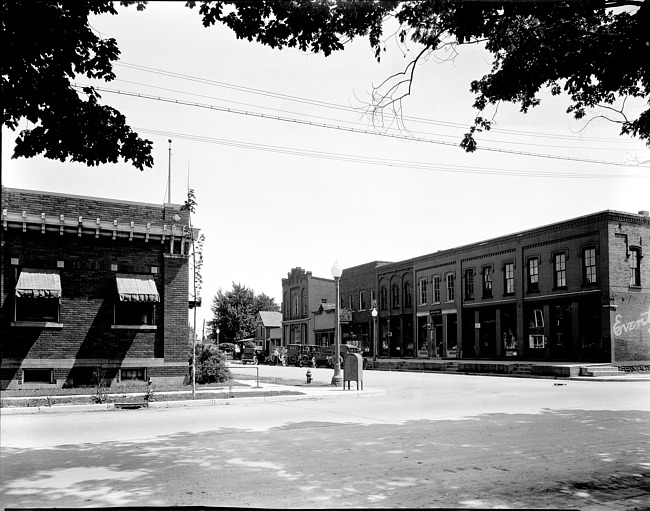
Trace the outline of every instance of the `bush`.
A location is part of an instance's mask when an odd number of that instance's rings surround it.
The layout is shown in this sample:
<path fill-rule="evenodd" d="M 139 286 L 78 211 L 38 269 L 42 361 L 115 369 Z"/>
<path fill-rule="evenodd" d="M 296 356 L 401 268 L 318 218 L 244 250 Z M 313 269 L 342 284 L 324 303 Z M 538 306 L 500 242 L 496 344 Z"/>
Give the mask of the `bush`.
<path fill-rule="evenodd" d="M 218 345 L 218 347 L 221 351 L 233 353 L 235 349 L 235 345 L 233 343 L 223 342 Z"/>
<path fill-rule="evenodd" d="M 197 345 L 196 350 L 196 382 L 200 384 L 211 383 L 221 383 L 226 382 L 231 378 L 231 374 L 226 364 L 226 359 L 225 354 L 213 345 Z"/>

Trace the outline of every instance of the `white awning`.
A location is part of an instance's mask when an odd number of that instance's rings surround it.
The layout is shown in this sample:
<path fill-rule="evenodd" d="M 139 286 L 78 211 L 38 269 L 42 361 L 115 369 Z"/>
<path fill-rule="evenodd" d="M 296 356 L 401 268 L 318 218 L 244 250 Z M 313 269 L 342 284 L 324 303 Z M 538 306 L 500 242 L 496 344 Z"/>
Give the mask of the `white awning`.
<path fill-rule="evenodd" d="M 60 276 L 57 270 L 23 269 L 19 276 L 15 291 L 16 297 L 27 298 L 60 298 L 62 293 Z"/>
<path fill-rule="evenodd" d="M 152 275 L 118 274 L 116 276 L 117 291 L 120 301 L 151 302 L 159 302 L 160 298 Z"/>

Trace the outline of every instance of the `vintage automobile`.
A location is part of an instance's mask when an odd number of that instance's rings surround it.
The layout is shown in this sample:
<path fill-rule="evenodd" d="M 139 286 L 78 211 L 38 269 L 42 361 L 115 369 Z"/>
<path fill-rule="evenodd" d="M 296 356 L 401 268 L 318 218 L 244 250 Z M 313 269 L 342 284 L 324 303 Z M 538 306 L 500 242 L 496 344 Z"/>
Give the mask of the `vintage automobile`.
<path fill-rule="evenodd" d="M 360 353 L 359 347 L 354 345 L 348 344 L 340 344 L 340 362 L 342 367 L 346 355 L 349 353 Z M 334 368 L 333 353 L 328 354 L 328 366 Z M 363 368 L 365 369 L 367 366 L 367 360 L 365 357 L 363 360 Z M 333 346 L 332 348 L 327 348 L 333 351 Z"/>
<path fill-rule="evenodd" d="M 316 345 L 303 345 L 298 363 L 300 367 L 308 366 L 306 367 L 316 367 L 316 354 L 320 351 L 321 347 Z"/>
<path fill-rule="evenodd" d="M 253 365 L 257 365 L 259 361 L 255 347 L 244 347 L 243 352 L 241 358 L 242 364 L 252 363 Z"/>
<path fill-rule="evenodd" d="M 314 353 L 314 367 L 330 367 L 331 352 L 331 348 L 328 346 L 318 346 L 316 351 Z"/>
<path fill-rule="evenodd" d="M 285 357 L 286 365 L 295 365 L 297 366 L 300 359 L 301 354 L 302 350 L 302 344 L 288 344 L 287 347 Z"/>

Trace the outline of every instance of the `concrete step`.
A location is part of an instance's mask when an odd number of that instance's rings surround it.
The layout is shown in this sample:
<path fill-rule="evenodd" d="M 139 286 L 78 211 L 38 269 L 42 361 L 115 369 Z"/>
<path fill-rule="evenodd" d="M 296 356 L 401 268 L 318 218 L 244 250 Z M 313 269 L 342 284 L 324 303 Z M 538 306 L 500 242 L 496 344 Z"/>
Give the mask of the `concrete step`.
<path fill-rule="evenodd" d="M 588 366 L 580 368 L 580 376 L 596 377 L 607 376 L 622 376 L 626 374 L 626 373 L 617 369 L 617 368 L 610 365 L 606 365 L 602 366 Z"/>
<path fill-rule="evenodd" d="M 447 362 L 444 367 L 444 371 L 455 372 L 457 372 L 459 368 L 459 364 L 456 362 Z"/>

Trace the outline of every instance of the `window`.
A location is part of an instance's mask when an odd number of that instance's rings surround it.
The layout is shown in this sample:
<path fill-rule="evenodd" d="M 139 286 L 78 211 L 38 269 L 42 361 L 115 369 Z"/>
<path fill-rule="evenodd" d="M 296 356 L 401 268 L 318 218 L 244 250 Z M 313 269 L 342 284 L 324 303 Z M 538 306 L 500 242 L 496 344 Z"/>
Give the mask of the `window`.
<path fill-rule="evenodd" d="M 120 381 L 126 381 L 130 380 L 135 381 L 145 381 L 145 368 L 131 368 L 127 369 L 120 369 Z"/>
<path fill-rule="evenodd" d="M 364 291 L 360 291 L 359 294 L 359 310 L 366 310 L 367 306 L 366 299 L 366 292 Z"/>
<path fill-rule="evenodd" d="M 446 277 L 446 283 L 447 301 L 449 302 L 454 301 L 455 297 L 455 288 L 454 290 L 455 279 L 453 274 L 448 274 Z"/>
<path fill-rule="evenodd" d="M 43 383 L 52 384 L 52 369 L 23 369 L 23 383 Z"/>
<path fill-rule="evenodd" d="M 492 267 L 487 266 L 483 268 L 482 293 L 483 298 L 492 298 Z"/>
<path fill-rule="evenodd" d="M 532 258 L 528 260 L 527 267 L 527 286 L 528 292 L 534 292 L 539 291 L 539 258 Z"/>
<path fill-rule="evenodd" d="M 425 278 L 421 278 L 420 277 L 418 287 L 419 285 L 419 300 L 418 304 L 421 305 L 426 305 L 427 301 L 427 279 Z"/>
<path fill-rule="evenodd" d="M 440 281 L 440 277 L 436 275 L 436 276 L 433 277 L 433 297 L 434 303 L 440 303 L 441 299 Z"/>
<path fill-rule="evenodd" d="M 57 270 L 41 270 L 24 268 L 20 273 L 15 290 L 15 322 L 43 322 L 58 323 L 60 299 L 62 294 L 60 276 Z"/>
<path fill-rule="evenodd" d="M 392 288 L 392 308 L 399 308 L 400 304 L 400 294 L 399 287 L 397 284 L 393 284 L 391 290 Z"/>
<path fill-rule="evenodd" d="M 306 317 L 308 312 L 307 309 L 307 304 L 308 306 L 306 295 L 306 293 L 304 289 L 302 291 L 302 305 L 303 313 L 302 311 L 303 317 Z"/>
<path fill-rule="evenodd" d="M 380 308 L 383 310 L 387 310 L 388 306 L 388 295 L 387 288 L 383 285 L 380 289 Z"/>
<path fill-rule="evenodd" d="M 377 307 L 376 296 L 376 294 L 375 289 L 371 289 L 370 292 L 370 296 L 372 307 L 375 308 Z"/>
<path fill-rule="evenodd" d="M 474 269 L 465 269 L 465 300 L 474 300 Z"/>
<path fill-rule="evenodd" d="M 583 251 L 583 284 L 597 284 L 596 259 L 596 248 L 588 248 Z"/>
<path fill-rule="evenodd" d="M 629 254 L 629 261 L 631 273 L 630 274 L 630 286 L 641 287 L 641 269 L 640 267 L 641 253 L 640 249 L 636 248 L 631 248 Z"/>
<path fill-rule="evenodd" d="M 558 253 L 554 255 L 554 284 L 555 288 L 563 288 L 567 286 L 566 279 L 566 253 Z"/>
<path fill-rule="evenodd" d="M 514 286 L 514 263 L 504 263 L 504 294 L 509 295 L 514 294 L 515 291 Z"/>
<path fill-rule="evenodd" d="M 292 317 L 294 318 L 298 317 L 298 295 L 294 294 L 292 298 Z"/>
<path fill-rule="evenodd" d="M 350 293 L 349 296 L 349 309 L 352 310 L 353 310 L 354 300 L 354 293 Z"/>
<path fill-rule="evenodd" d="M 404 307 L 408 308 L 412 307 L 412 285 L 410 281 L 407 281 L 404 285 Z"/>
<path fill-rule="evenodd" d="M 115 325 L 155 325 L 154 311 L 154 307 L 152 303 L 144 302 L 117 302 L 115 306 Z"/>
<path fill-rule="evenodd" d="M 118 299 L 115 304 L 114 315 L 114 325 L 119 325 L 142 326 L 146 325 L 155 327 L 155 311 L 154 304 L 160 301 L 159 295 L 152 275 L 148 274 L 116 274 L 116 281 Z"/>

